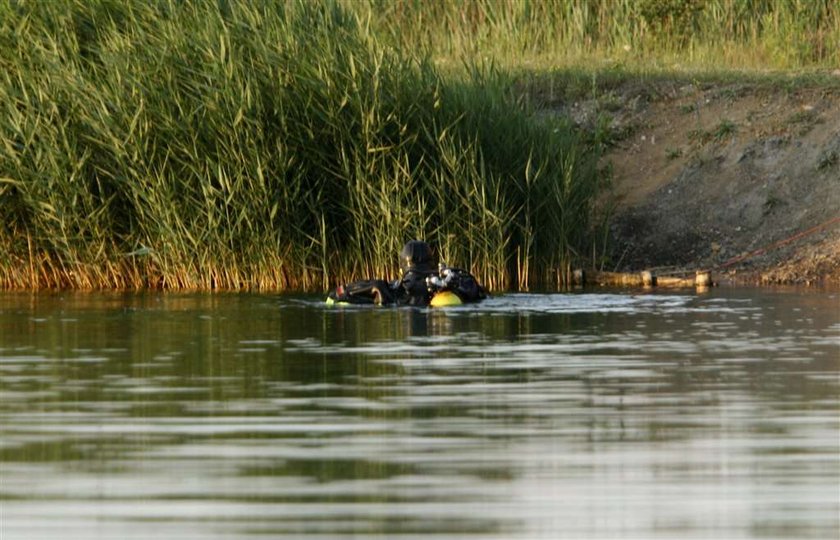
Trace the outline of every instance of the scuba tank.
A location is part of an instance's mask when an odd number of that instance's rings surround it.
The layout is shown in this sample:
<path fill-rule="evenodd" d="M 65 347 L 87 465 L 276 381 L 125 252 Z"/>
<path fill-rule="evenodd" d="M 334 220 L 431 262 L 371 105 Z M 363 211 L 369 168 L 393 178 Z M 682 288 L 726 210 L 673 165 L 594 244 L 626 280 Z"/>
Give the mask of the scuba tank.
<path fill-rule="evenodd" d="M 438 269 L 438 273 L 426 278 L 427 289 L 433 293 L 429 305 L 433 307 L 439 307 L 454 306 L 463 304 L 462 299 L 453 291 L 456 275 L 453 269 L 448 268 L 444 263 L 440 263 Z"/>

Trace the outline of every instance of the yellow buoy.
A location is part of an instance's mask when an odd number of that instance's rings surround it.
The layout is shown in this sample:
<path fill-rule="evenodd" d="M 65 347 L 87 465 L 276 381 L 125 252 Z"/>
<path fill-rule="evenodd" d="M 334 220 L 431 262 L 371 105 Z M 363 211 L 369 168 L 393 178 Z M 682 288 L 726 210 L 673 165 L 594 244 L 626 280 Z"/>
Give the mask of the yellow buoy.
<path fill-rule="evenodd" d="M 430 306 L 435 307 L 440 307 L 461 305 L 463 302 L 456 294 L 450 291 L 443 291 L 436 293 L 430 302 Z"/>

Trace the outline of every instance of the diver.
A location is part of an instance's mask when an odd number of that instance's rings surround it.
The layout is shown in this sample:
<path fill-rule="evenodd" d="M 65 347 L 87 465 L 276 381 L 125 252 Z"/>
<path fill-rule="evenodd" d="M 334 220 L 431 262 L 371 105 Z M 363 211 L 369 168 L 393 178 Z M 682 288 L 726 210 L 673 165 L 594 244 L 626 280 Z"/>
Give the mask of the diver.
<path fill-rule="evenodd" d="M 402 277 L 390 283 L 384 280 L 365 280 L 339 286 L 329 294 L 328 301 L 355 304 L 372 304 L 383 305 L 392 304 L 418 306 L 434 305 L 433 298 L 439 295 L 450 294 L 448 305 L 477 302 L 487 297 L 487 293 L 469 272 L 437 263 L 433 250 L 425 241 L 413 240 L 406 243 L 400 253 L 399 260 Z"/>

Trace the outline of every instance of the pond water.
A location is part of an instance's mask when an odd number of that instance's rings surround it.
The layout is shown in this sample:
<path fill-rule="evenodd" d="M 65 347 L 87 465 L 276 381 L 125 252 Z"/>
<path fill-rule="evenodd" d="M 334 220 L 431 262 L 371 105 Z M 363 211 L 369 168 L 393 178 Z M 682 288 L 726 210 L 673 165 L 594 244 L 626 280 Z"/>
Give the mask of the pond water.
<path fill-rule="evenodd" d="M 313 297 L 230 294 L 0 294 L 0 539 L 265 538 L 837 538 L 840 533 L 840 295 L 831 292 L 714 289 L 707 294 L 641 292 L 499 295 L 480 305 L 443 310 L 400 308 L 329 308 Z"/>

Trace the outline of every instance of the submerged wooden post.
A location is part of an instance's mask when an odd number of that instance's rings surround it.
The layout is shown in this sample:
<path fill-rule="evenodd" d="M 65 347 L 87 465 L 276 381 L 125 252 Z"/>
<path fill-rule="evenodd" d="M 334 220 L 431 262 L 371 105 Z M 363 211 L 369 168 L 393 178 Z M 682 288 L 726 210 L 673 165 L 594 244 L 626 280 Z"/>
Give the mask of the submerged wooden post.
<path fill-rule="evenodd" d="M 695 280 L 692 278 L 670 277 L 658 277 L 657 282 L 658 286 L 662 287 L 675 288 L 687 288 L 695 286 Z"/>
<path fill-rule="evenodd" d="M 688 288 L 695 287 L 704 289 L 713 285 L 710 271 L 706 270 L 697 271 L 694 277 L 658 276 L 652 271 L 648 270 L 636 273 L 607 272 L 594 270 L 587 272 L 581 269 L 575 269 L 572 274 L 572 283 L 577 286 L 590 285 L 595 285 L 619 287 L 640 287 L 650 288 L 654 287 L 675 288 Z"/>
<path fill-rule="evenodd" d="M 712 282 L 711 277 L 711 272 L 707 270 L 696 271 L 695 281 L 696 287 L 707 287 L 711 286 Z"/>
<path fill-rule="evenodd" d="M 606 272 L 600 271 L 594 271 L 587 275 L 587 283 L 592 283 L 607 286 L 626 286 L 633 287 L 642 285 L 642 278 L 640 274 L 632 273 Z"/>
<path fill-rule="evenodd" d="M 708 291 L 709 287 L 713 285 L 711 277 L 711 272 L 706 270 L 707 271 L 697 271 L 695 278 L 696 290 L 699 292 L 704 292 Z"/>

